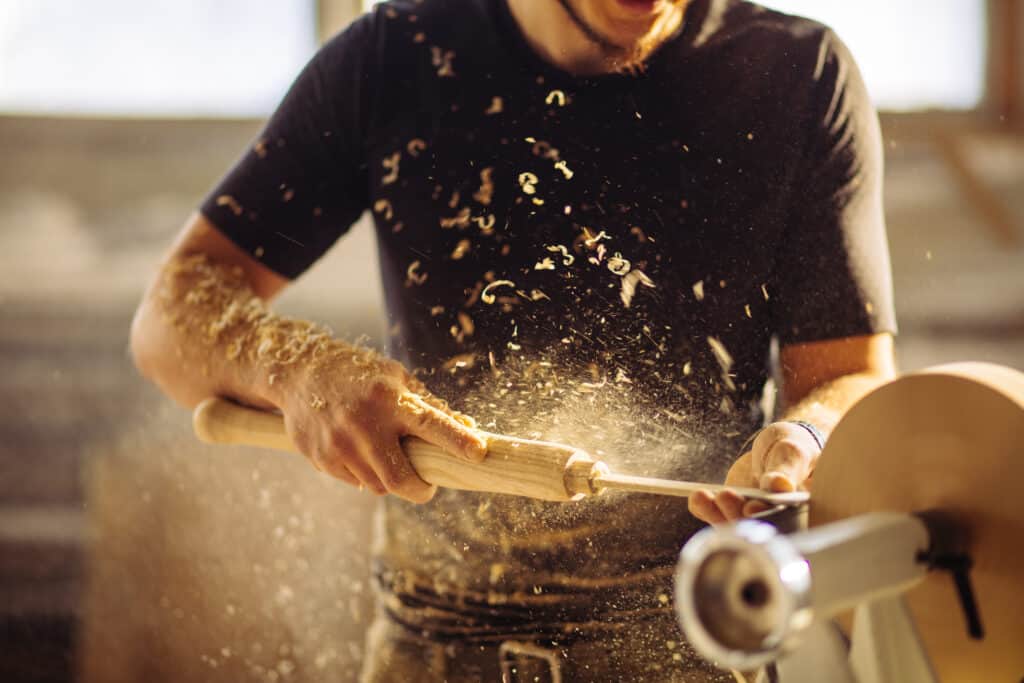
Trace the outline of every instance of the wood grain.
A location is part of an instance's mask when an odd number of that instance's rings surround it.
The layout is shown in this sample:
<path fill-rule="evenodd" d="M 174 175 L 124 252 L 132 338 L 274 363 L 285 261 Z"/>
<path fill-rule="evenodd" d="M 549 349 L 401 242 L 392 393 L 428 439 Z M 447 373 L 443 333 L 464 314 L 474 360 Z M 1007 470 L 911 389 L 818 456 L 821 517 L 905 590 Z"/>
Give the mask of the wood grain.
<path fill-rule="evenodd" d="M 902 377 L 866 396 L 848 412 L 830 436 L 815 472 L 809 522 L 813 527 L 862 513 L 880 511 L 917 512 L 936 510 L 946 512 L 968 537 L 967 550 L 975 563 L 971 575 L 985 631 L 983 641 L 969 640 L 952 579 L 946 572 L 934 572 L 906 595 L 917 625 L 941 680 L 955 682 L 1019 681 L 1024 673 L 1024 593 L 1020 590 L 1024 566 L 1024 374 L 1004 367 L 978 363 L 947 365 Z"/>

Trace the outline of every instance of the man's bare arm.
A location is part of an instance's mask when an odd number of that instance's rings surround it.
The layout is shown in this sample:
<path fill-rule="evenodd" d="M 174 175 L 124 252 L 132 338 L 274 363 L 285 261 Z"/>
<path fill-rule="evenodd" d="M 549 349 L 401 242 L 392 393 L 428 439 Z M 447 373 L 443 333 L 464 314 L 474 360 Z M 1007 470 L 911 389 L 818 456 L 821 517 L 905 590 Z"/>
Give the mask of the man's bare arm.
<path fill-rule="evenodd" d="M 809 430 L 789 421 L 805 421 L 814 425 L 826 436 L 849 408 L 867 393 L 896 376 L 892 336 L 887 333 L 786 346 L 780 352 L 783 408 L 780 420 L 765 427 L 751 443 L 751 449 L 740 457 L 730 470 L 725 483 L 738 486 L 753 486 L 775 491 L 791 491 L 809 481 L 821 449 Z M 712 523 L 731 521 L 764 509 L 763 504 L 746 500 L 730 491 L 714 495 L 703 492 L 690 498 L 690 510 L 698 517 Z"/>
<path fill-rule="evenodd" d="M 189 257 L 204 256 L 211 262 L 237 271 L 231 283 L 221 283 L 223 297 L 242 300 L 246 295 L 267 303 L 288 284 L 288 280 L 267 268 L 244 252 L 225 237 L 202 215 L 196 214 L 189 219 L 160 265 L 157 273 L 147 289 L 133 319 L 131 333 L 131 348 L 135 364 L 142 374 L 155 383 L 169 396 L 186 407 L 192 407 L 205 398 L 216 395 L 233 397 L 252 405 L 269 407 L 273 405 L 265 386 L 253 382 L 252 372 L 240 363 L 222 363 L 210 368 L 210 349 L 193 344 L 197 340 L 186 334 L 188 326 L 194 327 L 204 322 L 194 317 L 203 312 L 196 302 L 175 301 L 173 297 L 185 295 L 184 290 L 195 286 L 200 276 L 197 272 L 189 273 L 184 265 Z"/>
<path fill-rule="evenodd" d="M 487 448 L 467 417 L 454 413 L 399 364 L 369 350 L 346 344 L 313 323 L 277 316 L 265 304 L 289 282 L 228 241 L 204 216 L 190 218 L 145 294 L 132 324 L 131 347 L 137 367 L 167 394 L 189 408 L 210 395 L 228 396 L 246 404 L 281 410 L 292 439 L 318 468 L 350 483 L 365 486 L 378 493 L 392 492 L 419 503 L 430 498 L 434 490 L 415 475 L 398 442 L 403 435 L 414 434 L 460 456 L 479 460 Z"/>

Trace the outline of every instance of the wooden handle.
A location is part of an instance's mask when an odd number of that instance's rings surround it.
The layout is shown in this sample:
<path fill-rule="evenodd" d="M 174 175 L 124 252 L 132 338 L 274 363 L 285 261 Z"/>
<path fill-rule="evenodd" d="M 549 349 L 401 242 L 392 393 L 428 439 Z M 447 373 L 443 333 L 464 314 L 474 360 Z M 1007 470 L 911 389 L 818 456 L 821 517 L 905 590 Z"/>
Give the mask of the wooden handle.
<path fill-rule="evenodd" d="M 482 462 L 474 463 L 450 454 L 436 446 L 416 437 L 407 437 L 402 440 L 403 448 L 417 474 L 428 483 L 447 488 L 525 496 L 544 500 L 561 501 L 576 500 L 594 492 L 589 483 L 591 470 L 599 466 L 584 452 L 565 445 L 485 433 L 488 445 L 487 455 Z M 218 398 L 209 398 L 198 405 L 193 414 L 193 427 L 198 438 L 206 443 L 248 445 L 300 453 L 286 432 L 283 418 L 277 414 L 249 408 Z"/>

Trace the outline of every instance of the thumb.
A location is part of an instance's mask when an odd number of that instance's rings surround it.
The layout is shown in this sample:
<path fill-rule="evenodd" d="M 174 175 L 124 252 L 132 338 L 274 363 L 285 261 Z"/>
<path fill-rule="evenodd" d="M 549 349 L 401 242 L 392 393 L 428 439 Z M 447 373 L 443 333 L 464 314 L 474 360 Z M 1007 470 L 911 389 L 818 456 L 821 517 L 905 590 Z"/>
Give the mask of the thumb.
<path fill-rule="evenodd" d="M 762 472 L 758 480 L 759 487 L 765 490 L 776 492 L 786 492 L 795 491 L 810 475 L 813 454 L 797 442 L 789 439 L 780 439 L 771 445 L 763 460 Z"/>
<path fill-rule="evenodd" d="M 407 434 L 413 435 L 438 446 L 448 452 L 474 462 L 481 462 L 487 454 L 487 441 L 479 432 L 448 414 L 427 403 L 418 395 L 406 392 L 399 397 L 398 403 L 399 411 L 398 418 Z"/>

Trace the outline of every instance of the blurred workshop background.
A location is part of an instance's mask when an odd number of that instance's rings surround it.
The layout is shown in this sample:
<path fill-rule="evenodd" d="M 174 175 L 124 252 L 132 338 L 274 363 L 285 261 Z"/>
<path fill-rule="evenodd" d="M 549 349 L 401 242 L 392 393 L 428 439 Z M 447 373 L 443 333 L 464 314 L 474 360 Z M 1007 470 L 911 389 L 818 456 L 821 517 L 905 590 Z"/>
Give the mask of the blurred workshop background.
<path fill-rule="evenodd" d="M 169 404 L 134 374 L 127 348 L 130 315 L 161 252 L 206 190 L 246 146 L 316 45 L 365 9 L 359 0 L 78 0 L 0 0 L 0 438 L 0 681 L 353 680 L 367 618 L 368 500 L 319 476 L 300 459 L 255 451 L 217 451 L 194 443 L 185 412 Z M 882 114 L 887 160 L 886 201 L 901 332 L 897 346 L 904 371 L 953 360 L 988 360 L 1024 369 L 1024 3 L 1017 0 L 774 0 L 765 4 L 825 20 L 851 45 Z M 277 305 L 279 310 L 320 320 L 352 336 L 382 337 L 382 318 L 372 234 L 365 220 Z"/>

